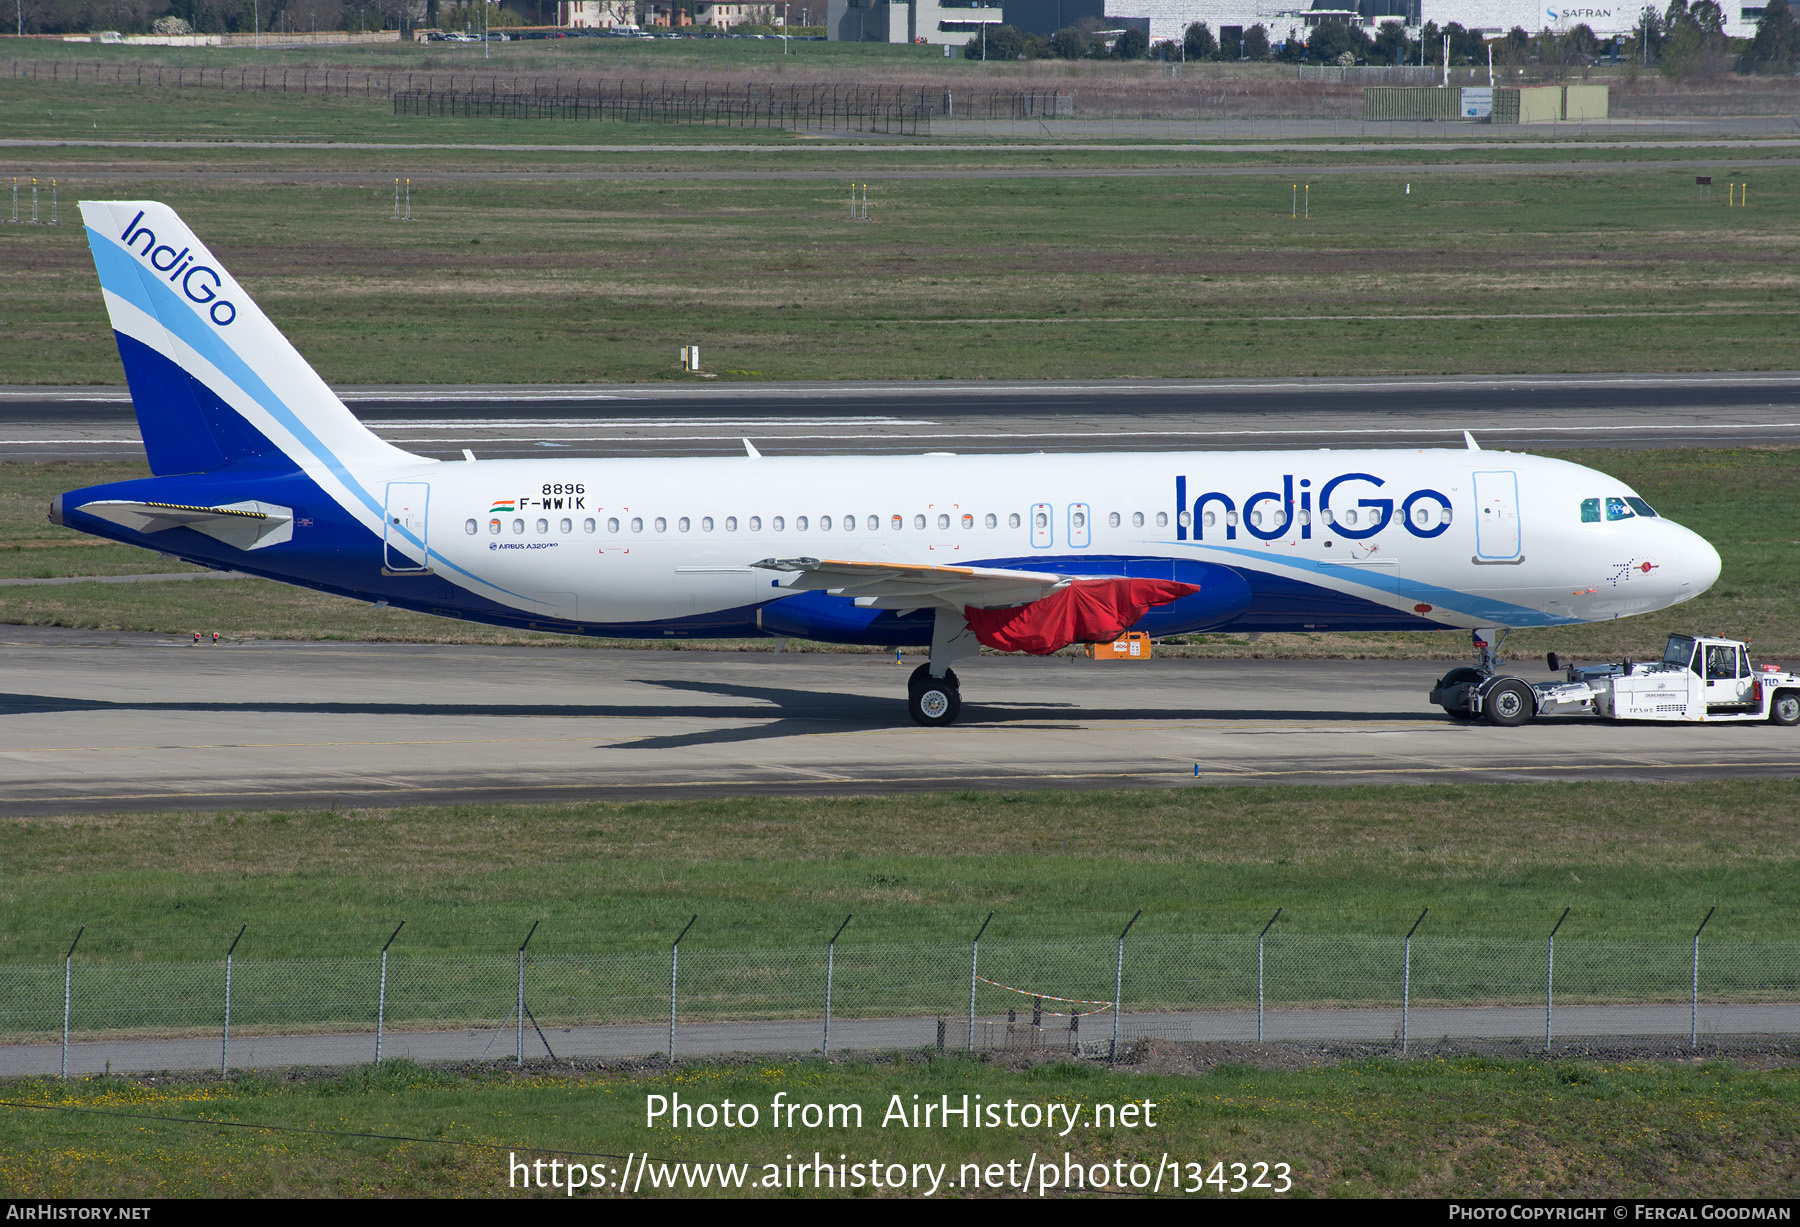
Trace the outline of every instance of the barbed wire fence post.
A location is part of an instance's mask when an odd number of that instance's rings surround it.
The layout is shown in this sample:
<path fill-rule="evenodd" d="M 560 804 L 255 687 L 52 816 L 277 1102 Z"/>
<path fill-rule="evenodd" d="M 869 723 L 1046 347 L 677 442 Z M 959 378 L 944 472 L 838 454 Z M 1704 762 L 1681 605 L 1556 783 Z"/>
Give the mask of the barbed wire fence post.
<path fill-rule="evenodd" d="M 1545 1052 L 1551 1051 L 1552 1043 L 1553 976 L 1554 972 L 1554 940 L 1557 932 L 1570 913 L 1571 908 L 1565 907 L 1565 911 L 1550 931 L 1547 941 L 1546 971 L 1545 1022 Z"/>
<path fill-rule="evenodd" d="M 670 1006 L 668 1040 L 668 1057 L 673 1060 L 675 1053 L 679 951 L 681 942 L 697 921 L 697 914 L 693 914 L 687 924 L 672 944 L 671 955 L 671 972 L 669 996 Z"/>
<path fill-rule="evenodd" d="M 974 1048 L 976 992 L 978 973 L 979 941 L 993 918 L 994 913 L 990 911 L 974 938 L 972 944 L 971 971 L 968 1016 L 968 1030 L 965 1049 L 972 1052 Z"/>
<path fill-rule="evenodd" d="M 61 1078 L 66 1081 L 68 1074 L 68 1055 L 72 1002 L 72 956 L 85 930 L 84 925 L 80 927 L 65 956 L 65 985 L 61 1056 Z"/>
<path fill-rule="evenodd" d="M 1267 935 L 1280 915 L 1283 909 L 1279 906 L 1258 936 L 1257 943 L 1257 1043 L 1264 1041 L 1264 942 Z"/>
<path fill-rule="evenodd" d="M 406 923 L 402 919 L 380 951 L 377 1027 L 374 1062 L 377 1065 L 381 1064 L 385 1017 L 385 999 L 388 974 L 388 959 L 389 949 Z"/>
<path fill-rule="evenodd" d="M 848 914 L 828 943 L 824 1009 L 824 1024 L 822 1048 L 822 1056 L 829 1058 L 830 1033 L 832 1012 L 832 996 L 834 967 L 835 943 L 853 918 L 854 914 Z"/>
<path fill-rule="evenodd" d="M 228 1056 L 231 1013 L 233 966 L 235 948 L 247 929 L 247 923 L 241 925 L 240 930 L 228 948 L 225 964 L 222 1038 L 220 1076 L 222 1080 L 228 1076 Z"/>
<path fill-rule="evenodd" d="M 1117 940 L 1117 957 L 1115 971 L 1115 996 L 1112 1006 L 1113 1024 L 1109 1055 L 1109 1061 L 1117 1061 L 1120 1030 L 1120 1015 L 1122 1007 L 1122 977 L 1124 945 L 1126 936 L 1144 912 L 1140 907 L 1121 932 Z"/>
<path fill-rule="evenodd" d="M 1403 989 L 1401 1041 L 1400 1047 L 1402 1055 L 1406 1053 L 1409 1036 L 1410 976 L 1410 951 L 1412 938 L 1430 910 L 1426 907 L 1409 931 L 1404 941 L 1403 968 Z"/>
<path fill-rule="evenodd" d="M 1701 934 L 1717 908 L 1711 907 L 1694 934 L 1692 950 L 1691 983 L 1690 1047 L 1697 1046 L 1698 984 L 1698 966 Z"/>
<path fill-rule="evenodd" d="M 516 1063 L 522 1069 L 524 1052 L 525 988 L 526 949 L 537 927 L 541 924 L 541 920 L 534 922 L 517 951 L 517 998 L 515 1010 L 516 1014 Z"/>

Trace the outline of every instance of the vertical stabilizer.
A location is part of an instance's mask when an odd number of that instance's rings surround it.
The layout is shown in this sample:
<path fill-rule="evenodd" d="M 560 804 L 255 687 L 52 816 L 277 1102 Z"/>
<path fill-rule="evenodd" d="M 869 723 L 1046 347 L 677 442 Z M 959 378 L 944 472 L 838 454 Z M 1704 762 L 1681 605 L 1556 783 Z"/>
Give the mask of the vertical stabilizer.
<path fill-rule="evenodd" d="M 158 202 L 82 202 L 80 207 L 151 466 L 156 474 L 205 472 L 234 463 L 303 470 L 380 517 L 380 503 L 368 494 L 360 472 L 421 460 L 382 441 L 360 423 L 172 209 Z"/>

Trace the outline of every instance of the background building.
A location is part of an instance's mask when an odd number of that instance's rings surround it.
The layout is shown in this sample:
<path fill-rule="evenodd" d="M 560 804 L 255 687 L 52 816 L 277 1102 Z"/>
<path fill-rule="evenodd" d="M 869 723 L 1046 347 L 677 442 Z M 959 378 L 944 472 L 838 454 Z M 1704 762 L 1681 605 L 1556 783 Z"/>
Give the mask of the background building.
<path fill-rule="evenodd" d="M 1427 22 L 1441 29 L 1452 22 L 1491 38 L 1518 27 L 1532 34 L 1545 30 L 1563 34 L 1582 24 L 1603 39 L 1633 31 L 1647 0 L 1594 0 L 1580 5 L 1541 4 L 1534 0 L 1335 0 L 1315 7 L 1284 0 L 996 0 L 829 0 L 828 38 L 837 41 L 964 43 L 985 23 L 1012 25 L 1022 31 L 1046 36 L 1089 18 L 1111 29 L 1137 25 L 1154 41 L 1179 39 L 1191 23 L 1202 22 L 1225 41 L 1255 25 L 1263 25 L 1272 42 L 1285 39 L 1291 28 L 1304 38 L 1309 28 L 1322 21 L 1351 21 L 1372 30 L 1387 21 L 1400 21 L 1413 38 Z M 1727 36 L 1752 38 L 1762 9 L 1729 0 L 1723 6 Z"/>

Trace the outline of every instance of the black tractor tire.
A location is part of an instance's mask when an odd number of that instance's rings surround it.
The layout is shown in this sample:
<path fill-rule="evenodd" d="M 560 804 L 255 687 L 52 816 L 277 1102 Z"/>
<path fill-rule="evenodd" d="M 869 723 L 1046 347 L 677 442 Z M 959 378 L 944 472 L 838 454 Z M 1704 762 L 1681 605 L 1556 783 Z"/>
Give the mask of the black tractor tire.
<path fill-rule="evenodd" d="M 1501 679 L 1489 688 L 1483 697 L 1483 714 L 1488 723 L 1501 727 L 1513 727 L 1522 725 L 1533 719 L 1536 713 L 1536 695 L 1528 684 L 1518 679 Z"/>
<path fill-rule="evenodd" d="M 1778 691 L 1771 704 L 1769 719 L 1771 723 L 1784 727 L 1792 727 L 1800 724 L 1800 691 L 1790 690 Z"/>

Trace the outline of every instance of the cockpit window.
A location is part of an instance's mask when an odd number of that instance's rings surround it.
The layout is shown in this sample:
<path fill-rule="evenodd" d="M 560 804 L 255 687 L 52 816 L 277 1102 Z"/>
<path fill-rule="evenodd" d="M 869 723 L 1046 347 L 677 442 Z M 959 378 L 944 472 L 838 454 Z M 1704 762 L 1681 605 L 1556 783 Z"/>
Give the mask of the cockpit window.
<path fill-rule="evenodd" d="M 1639 516 L 1653 518 L 1658 515 L 1645 500 L 1637 497 L 1627 497 L 1625 501 Z"/>
<path fill-rule="evenodd" d="M 1586 523 L 1601 523 L 1601 500 L 1596 498 L 1582 500 L 1581 507 L 1581 522 Z"/>
<path fill-rule="evenodd" d="M 1609 522 L 1622 520 L 1635 517 L 1635 511 L 1627 505 L 1627 499 L 1615 496 L 1606 498 L 1606 518 Z"/>
<path fill-rule="evenodd" d="M 1671 636 L 1667 642 L 1663 659 L 1663 664 L 1681 667 L 1688 666 L 1694 655 L 1695 640 L 1685 636 Z"/>

